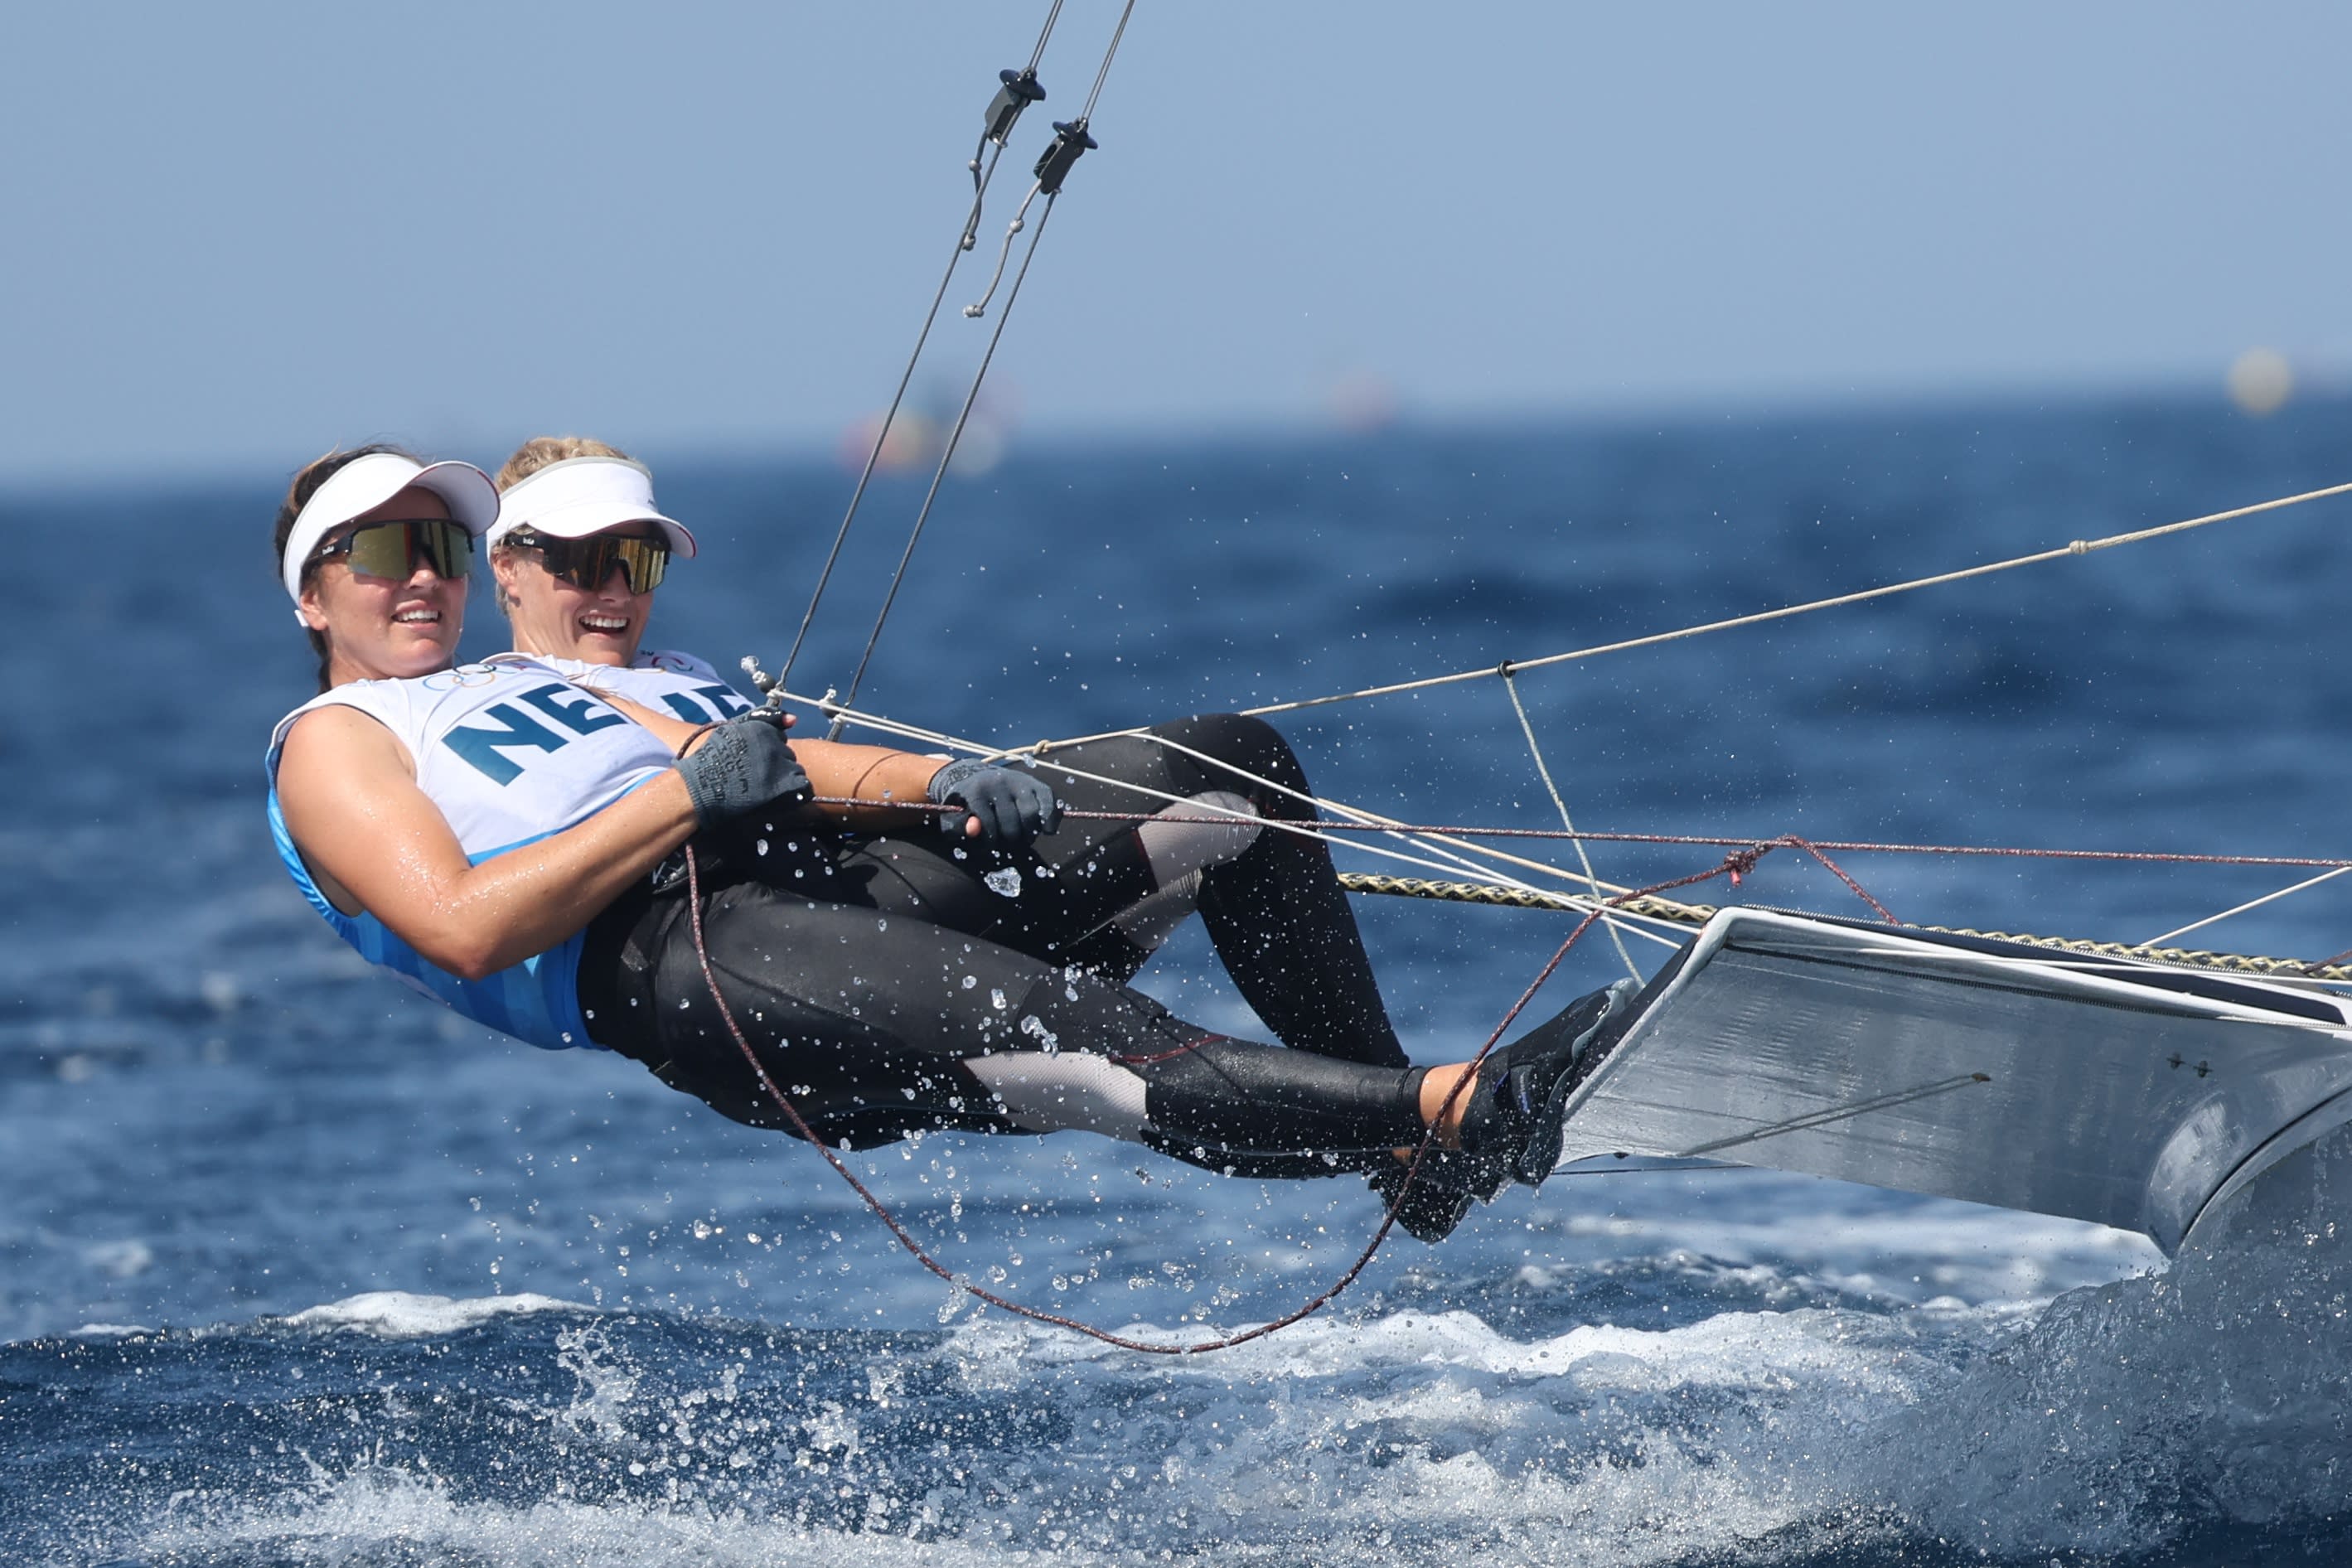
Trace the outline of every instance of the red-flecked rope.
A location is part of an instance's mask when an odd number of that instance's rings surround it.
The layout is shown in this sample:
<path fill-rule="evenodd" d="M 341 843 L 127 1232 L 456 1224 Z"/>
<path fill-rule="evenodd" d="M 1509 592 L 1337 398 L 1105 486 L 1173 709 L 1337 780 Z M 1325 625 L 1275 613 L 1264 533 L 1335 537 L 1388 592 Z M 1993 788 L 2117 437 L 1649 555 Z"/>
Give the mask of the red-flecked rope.
<path fill-rule="evenodd" d="M 1341 834 L 1413 834 L 1437 837 L 1553 840 L 1735 849 L 1762 846 L 1802 847 L 1818 858 L 1827 852 L 2036 858 L 2255 868 L 2330 868 L 2352 866 L 2352 858 L 2147 851 L 2053 848 L 2025 846 L 1946 845 L 1801 838 L 1788 835 L 1761 837 L 1389 823 L 1363 823 L 1320 817 L 1310 820 L 1264 817 L 1251 820 L 1281 830 Z M 814 796 L 809 804 L 872 809 L 887 808 L 935 816 L 966 809 L 960 805 L 934 805 L 848 796 Z M 1171 825 L 1231 826 L 1237 819 L 1234 816 L 1189 815 L 1170 811 L 1155 815 L 1151 820 Z M 1136 821 L 1134 813 L 1066 809 L 1060 815 L 1065 821 Z"/>
<path fill-rule="evenodd" d="M 919 1265 L 954 1289 L 1010 1314 L 1070 1331 L 1118 1348 L 1146 1354 L 1184 1356 L 1234 1348 L 1295 1325 L 1330 1304 L 1361 1275 L 1382 1247 L 1443 1126 L 1502 1037 L 1608 907 L 1671 891 L 1723 875 L 1744 876 L 1766 853 L 1781 847 L 1804 848 L 1843 879 L 1856 894 L 1891 922 L 1894 918 L 1812 845 L 1789 838 L 1742 847 L 1706 870 L 1616 895 L 1587 912 L 1496 1026 L 1456 1080 L 1408 1162 L 1405 1179 L 1389 1203 L 1380 1226 L 1355 1260 L 1328 1287 L 1278 1318 L 1235 1333 L 1182 1344 L 1156 1343 L 1122 1335 L 1069 1316 L 1023 1303 L 960 1277 L 938 1261 L 830 1146 L 818 1139 L 803 1116 L 773 1080 L 733 1015 L 710 963 L 703 925 L 698 858 L 691 844 L 685 848 L 689 920 L 699 970 L 722 1021 L 767 1097 L 782 1110 L 799 1137 L 814 1147 Z"/>

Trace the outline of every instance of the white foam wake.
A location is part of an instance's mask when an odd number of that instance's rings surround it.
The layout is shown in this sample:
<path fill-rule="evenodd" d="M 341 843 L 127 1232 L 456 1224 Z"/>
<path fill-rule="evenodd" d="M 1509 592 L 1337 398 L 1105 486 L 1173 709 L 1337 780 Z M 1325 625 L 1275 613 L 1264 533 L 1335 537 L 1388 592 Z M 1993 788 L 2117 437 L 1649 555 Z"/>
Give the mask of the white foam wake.
<path fill-rule="evenodd" d="M 374 1291 L 308 1309 L 278 1320 L 285 1326 L 305 1330 L 358 1331 L 391 1338 L 429 1337 L 457 1332 L 499 1318 L 553 1310 L 586 1311 L 583 1305 L 543 1295 L 530 1294 L 473 1299 L 457 1299 L 402 1291 Z"/>

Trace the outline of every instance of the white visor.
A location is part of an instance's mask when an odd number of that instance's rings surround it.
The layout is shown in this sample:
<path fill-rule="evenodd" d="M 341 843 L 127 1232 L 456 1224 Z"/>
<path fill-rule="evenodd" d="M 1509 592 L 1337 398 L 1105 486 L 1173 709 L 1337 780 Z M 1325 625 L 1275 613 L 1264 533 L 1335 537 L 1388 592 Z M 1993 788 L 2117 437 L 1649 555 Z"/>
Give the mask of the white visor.
<path fill-rule="evenodd" d="M 577 539 L 630 523 L 647 522 L 658 525 L 672 554 L 684 558 L 697 554 L 696 541 L 688 529 L 656 510 L 650 471 L 643 465 L 628 459 L 591 456 L 564 459 L 537 470 L 509 487 L 502 495 L 500 516 L 487 536 L 493 546 L 517 529 L 527 529 L 545 537 Z"/>
<path fill-rule="evenodd" d="M 430 490 L 445 502 L 451 519 L 478 537 L 493 529 L 500 507 L 496 488 L 479 468 L 460 461 L 443 461 L 426 465 L 397 453 L 373 453 L 351 460 L 329 478 L 302 507 L 290 531 L 281 561 L 282 583 L 299 611 L 302 569 L 320 542 L 335 529 L 372 510 L 411 487 Z"/>

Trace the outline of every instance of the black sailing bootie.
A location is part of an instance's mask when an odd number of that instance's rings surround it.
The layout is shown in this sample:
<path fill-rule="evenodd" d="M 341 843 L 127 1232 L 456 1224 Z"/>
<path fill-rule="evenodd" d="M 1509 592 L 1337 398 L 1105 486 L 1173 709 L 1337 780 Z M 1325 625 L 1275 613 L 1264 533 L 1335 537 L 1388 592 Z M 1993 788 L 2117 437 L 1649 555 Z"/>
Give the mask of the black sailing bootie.
<path fill-rule="evenodd" d="M 1508 1180 L 1538 1188 L 1556 1166 L 1561 1150 L 1566 1105 L 1579 1066 L 1595 1047 L 1613 1041 L 1633 1021 L 1632 1001 L 1640 987 L 1629 978 L 1577 999 L 1559 1014 L 1488 1058 L 1482 1067 L 1462 1124 L 1463 1154 L 1476 1174 L 1468 1185 L 1483 1200 L 1490 1201 Z"/>
<path fill-rule="evenodd" d="M 1408 1190 L 1403 1161 L 1372 1173 L 1370 1185 L 1397 1210 L 1398 1223 L 1425 1243 L 1443 1239 L 1461 1221 L 1473 1198 L 1490 1202 L 1511 1180 L 1536 1188 L 1550 1174 L 1561 1150 L 1566 1107 L 1578 1066 L 1596 1048 L 1615 1040 L 1633 1021 L 1636 983 L 1627 979 L 1584 996 L 1482 1063 L 1462 1118 L 1462 1149 L 1428 1149 Z"/>

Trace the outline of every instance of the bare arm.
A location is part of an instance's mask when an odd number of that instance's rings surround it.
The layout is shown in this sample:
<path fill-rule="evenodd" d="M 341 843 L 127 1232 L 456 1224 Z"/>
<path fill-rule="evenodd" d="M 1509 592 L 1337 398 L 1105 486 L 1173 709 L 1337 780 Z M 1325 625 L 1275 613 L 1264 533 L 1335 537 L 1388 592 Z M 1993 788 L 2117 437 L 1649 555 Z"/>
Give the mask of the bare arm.
<path fill-rule="evenodd" d="M 289 734 L 278 768 L 278 795 L 287 825 L 322 892 L 345 912 L 370 912 L 430 962 L 467 979 L 478 980 L 562 942 L 693 834 L 697 819 L 683 778 L 673 771 L 646 783 L 580 825 L 472 866 L 436 806 L 416 785 L 407 751 L 382 724 L 352 709 L 328 706 L 303 716 Z"/>
<path fill-rule="evenodd" d="M 940 814 L 929 805 L 926 789 L 943 763 L 942 759 L 884 747 L 818 741 L 793 743 L 817 795 L 845 797 L 869 804 L 825 808 L 853 826 L 876 829 L 904 826 L 912 821 L 936 823 Z M 884 802 L 904 803 L 926 809 L 915 811 Z M 978 834 L 979 823 L 971 821 L 966 831 Z"/>
<path fill-rule="evenodd" d="M 927 787 L 944 759 L 889 748 L 795 738 L 791 744 L 818 797 L 853 798 L 862 804 L 848 806 L 825 805 L 795 808 L 817 812 L 846 826 L 877 830 L 936 820 L 940 814 L 928 806 Z M 697 733 L 700 728 L 610 692 L 593 688 L 598 696 L 649 730 L 675 750 Z M 967 820 L 966 832 L 975 836 L 982 830 L 977 820 Z M 918 812 L 886 801 L 926 808 Z"/>

